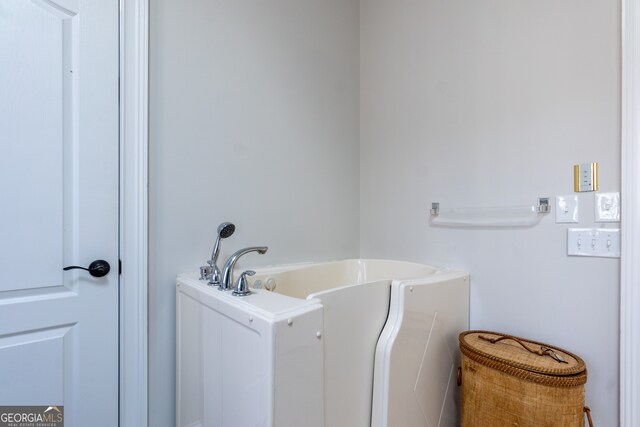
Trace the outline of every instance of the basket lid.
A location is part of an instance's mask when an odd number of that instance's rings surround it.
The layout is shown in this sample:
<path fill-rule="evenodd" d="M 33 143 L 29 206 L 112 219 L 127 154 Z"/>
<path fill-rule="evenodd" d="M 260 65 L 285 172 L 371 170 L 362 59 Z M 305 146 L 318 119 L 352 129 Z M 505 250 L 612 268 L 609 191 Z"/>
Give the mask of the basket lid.
<path fill-rule="evenodd" d="M 481 363 L 485 360 L 493 365 L 501 365 L 537 374 L 557 376 L 575 376 L 586 372 L 586 366 L 584 361 L 576 355 L 557 347 L 517 337 L 493 332 L 476 330 L 461 333 L 459 337 L 461 351 L 468 356 L 473 355 L 475 360 Z"/>

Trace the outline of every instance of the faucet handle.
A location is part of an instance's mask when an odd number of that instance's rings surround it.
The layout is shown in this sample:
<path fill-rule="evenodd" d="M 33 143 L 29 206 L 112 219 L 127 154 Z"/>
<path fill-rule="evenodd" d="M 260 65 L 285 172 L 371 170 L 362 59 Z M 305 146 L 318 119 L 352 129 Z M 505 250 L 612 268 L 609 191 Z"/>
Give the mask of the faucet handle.
<path fill-rule="evenodd" d="M 255 271 L 247 270 L 240 275 L 236 282 L 233 292 L 233 296 L 244 296 L 248 295 L 252 293 L 248 286 L 248 282 L 245 276 L 251 276 L 255 275 Z"/>
<path fill-rule="evenodd" d="M 201 266 L 200 269 L 200 280 L 203 281 L 209 281 L 211 277 L 212 272 L 212 268 L 209 264 L 209 266 Z"/>

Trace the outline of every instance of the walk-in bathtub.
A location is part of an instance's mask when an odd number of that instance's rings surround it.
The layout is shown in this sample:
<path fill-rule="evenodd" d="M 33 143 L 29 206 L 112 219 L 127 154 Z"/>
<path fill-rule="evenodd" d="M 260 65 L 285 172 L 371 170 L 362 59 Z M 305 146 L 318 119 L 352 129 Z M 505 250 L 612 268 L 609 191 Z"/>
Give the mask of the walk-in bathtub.
<path fill-rule="evenodd" d="M 464 273 L 445 271 L 426 265 L 397 261 L 357 259 L 323 263 L 288 265 L 257 269 L 251 280 L 253 294 L 241 298 L 219 291 L 198 280 L 196 275 L 179 275 L 177 283 L 177 426 L 229 427 L 260 426 L 288 427 L 453 426 L 457 424 L 457 391 L 455 385 L 455 369 L 458 365 L 457 334 L 468 327 L 468 276 Z"/>

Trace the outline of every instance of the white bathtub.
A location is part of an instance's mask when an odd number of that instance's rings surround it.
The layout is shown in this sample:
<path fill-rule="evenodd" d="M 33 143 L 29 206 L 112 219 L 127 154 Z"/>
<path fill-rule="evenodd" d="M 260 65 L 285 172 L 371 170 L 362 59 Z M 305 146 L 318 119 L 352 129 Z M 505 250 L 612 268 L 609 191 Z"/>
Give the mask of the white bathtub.
<path fill-rule="evenodd" d="M 279 266 L 257 269 L 251 283 L 263 287 L 247 297 L 236 297 L 209 287 L 192 275 L 178 276 L 177 300 L 177 426 L 277 426 L 359 427 L 378 426 L 452 426 L 457 424 L 455 387 L 451 386 L 457 361 L 457 334 L 468 327 L 468 277 L 465 273 L 447 272 L 426 265 L 388 260 L 347 260 L 324 263 Z"/>

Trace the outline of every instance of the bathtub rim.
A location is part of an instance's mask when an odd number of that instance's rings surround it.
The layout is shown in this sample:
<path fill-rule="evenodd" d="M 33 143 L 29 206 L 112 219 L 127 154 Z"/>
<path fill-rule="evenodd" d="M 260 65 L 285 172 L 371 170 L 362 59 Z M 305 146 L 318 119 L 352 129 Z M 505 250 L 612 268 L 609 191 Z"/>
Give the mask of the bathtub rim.
<path fill-rule="evenodd" d="M 210 286 L 204 281 L 198 280 L 198 273 L 183 273 L 178 275 L 178 280 L 201 289 L 212 296 L 227 302 L 236 307 L 249 311 L 267 318 L 276 319 L 289 315 L 314 304 L 322 304 L 319 297 L 334 290 L 367 285 L 371 283 L 377 283 L 381 281 L 388 281 L 390 287 L 393 280 L 417 280 L 449 273 L 454 271 L 433 266 L 433 265 L 415 262 L 388 259 L 366 258 L 349 258 L 329 261 L 316 262 L 312 261 L 286 264 L 276 264 L 246 269 L 255 271 L 260 276 L 284 273 L 297 270 L 303 271 L 308 268 L 330 264 L 354 262 L 360 267 L 367 262 L 390 262 L 408 266 L 428 267 L 434 271 L 430 274 L 400 279 L 393 277 L 386 279 L 371 280 L 360 283 L 351 283 L 311 293 L 302 298 L 263 289 L 257 289 L 251 288 L 252 294 L 243 297 L 233 296 L 230 291 L 220 291 L 215 287 Z"/>

